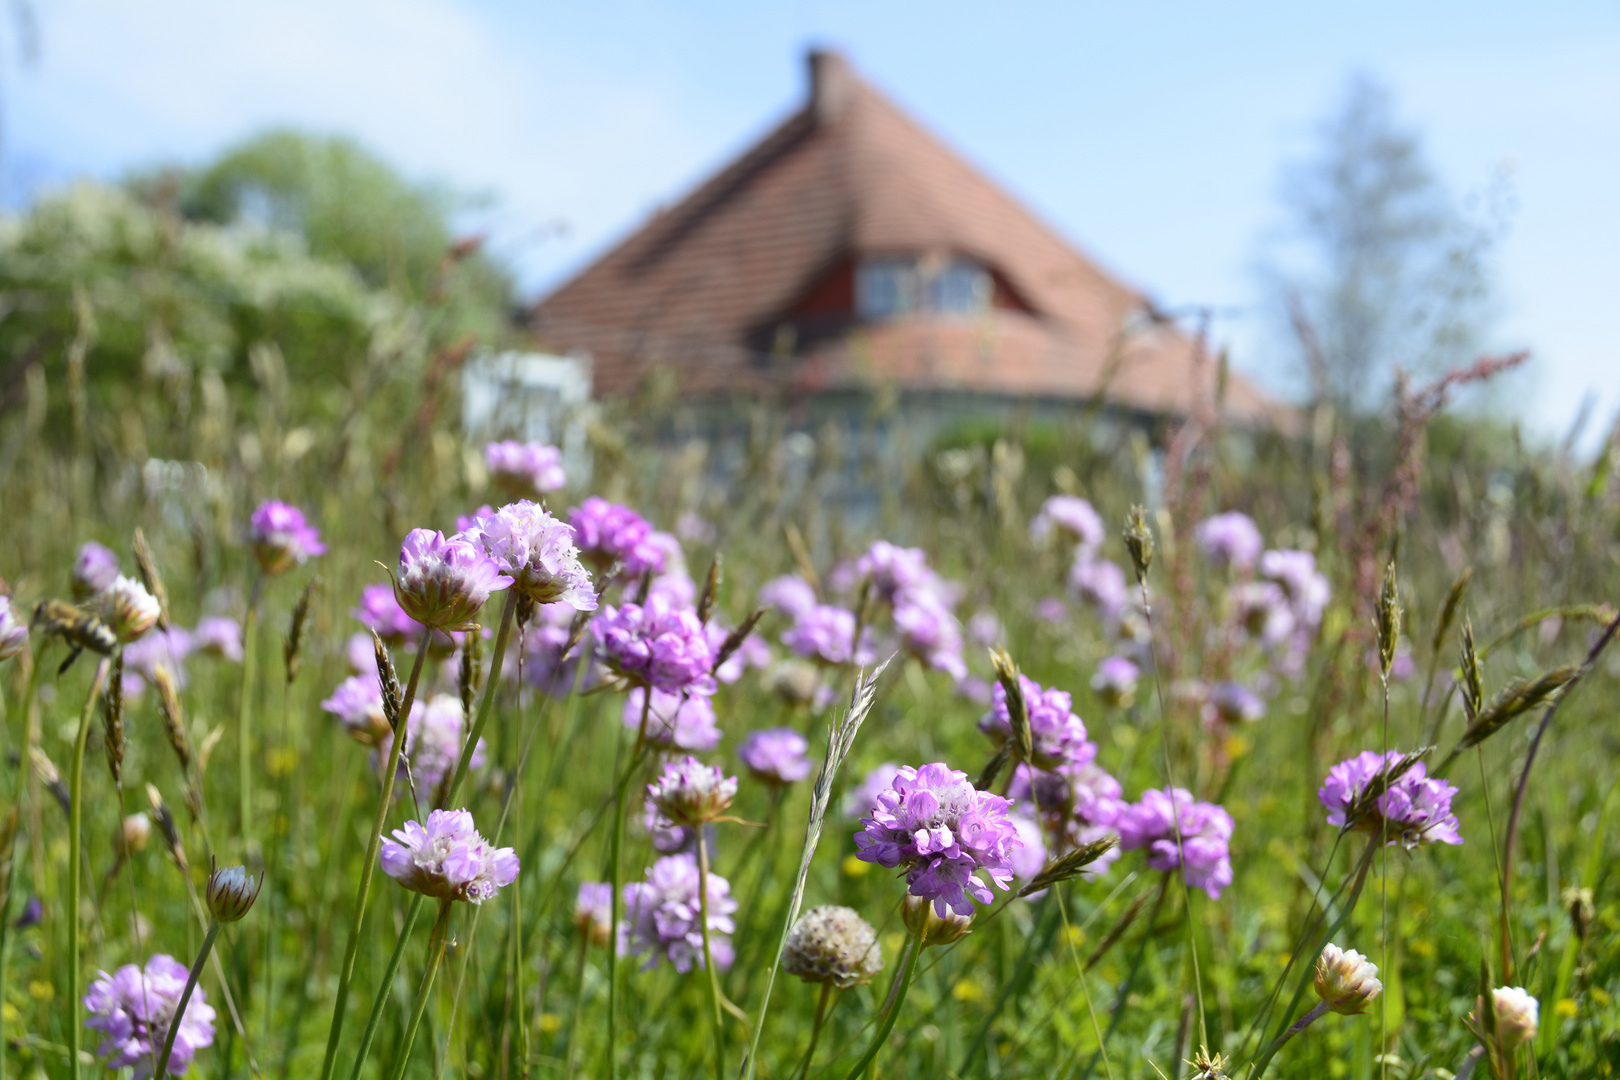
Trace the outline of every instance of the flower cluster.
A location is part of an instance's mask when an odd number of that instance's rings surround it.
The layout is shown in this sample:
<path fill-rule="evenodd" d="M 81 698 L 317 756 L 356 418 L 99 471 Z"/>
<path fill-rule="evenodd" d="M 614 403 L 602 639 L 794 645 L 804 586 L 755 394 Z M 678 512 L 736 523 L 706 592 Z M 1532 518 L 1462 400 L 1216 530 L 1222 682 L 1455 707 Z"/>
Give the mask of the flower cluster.
<path fill-rule="evenodd" d="M 633 579 L 648 572 L 661 573 L 666 567 L 666 549 L 649 523 L 632 509 L 594 496 L 586 499 L 581 506 L 570 511 L 569 524 L 573 529 L 580 554 L 600 571 L 607 571 L 616 563 L 621 564 L 623 573 Z"/>
<path fill-rule="evenodd" d="M 760 606 L 778 611 L 796 620 L 819 604 L 814 586 L 796 573 L 773 578 L 760 587 L 757 595 Z"/>
<path fill-rule="evenodd" d="M 1101 517 L 1086 499 L 1075 496 L 1055 495 L 1048 498 L 1030 525 L 1030 537 L 1038 544 L 1045 544 L 1056 533 L 1075 546 L 1076 555 L 1090 560 L 1103 545 L 1105 530 Z"/>
<path fill-rule="evenodd" d="M 968 675 L 962 656 L 962 628 L 953 611 L 959 590 L 936 574 L 929 566 L 921 548 L 902 548 L 885 541 L 876 541 L 852 567 L 856 580 L 867 583 L 872 599 L 891 608 L 893 628 L 898 635 L 900 647 L 927 666 L 947 673 L 959 681 Z"/>
<path fill-rule="evenodd" d="M 1223 681 L 1209 689 L 1204 705 L 1203 718 L 1208 725 L 1229 727 L 1262 719 L 1266 712 L 1266 701 L 1253 691 L 1234 681 Z"/>
<path fill-rule="evenodd" d="M 851 908 L 827 905 L 813 908 L 803 914 L 790 931 L 784 945 L 782 956 L 783 969 L 807 982 L 831 985 L 840 990 L 869 983 L 883 970 L 884 962 L 874 929 Z"/>
<path fill-rule="evenodd" d="M 748 735 L 738 748 L 738 757 L 754 777 L 769 785 L 781 786 L 803 780 L 809 776 L 813 764 L 807 755 L 808 743 L 804 736 L 790 728 L 774 728 L 754 732 Z"/>
<path fill-rule="evenodd" d="M 1077 556 L 1071 568 L 1068 579 L 1070 587 L 1110 631 L 1118 626 L 1130 606 L 1130 594 L 1124 570 L 1117 564 L 1107 559 Z"/>
<path fill-rule="evenodd" d="M 337 718 L 351 737 L 367 745 L 375 747 L 391 737 L 391 730 L 386 718 L 381 688 L 376 676 L 349 676 L 338 685 L 330 696 L 321 702 L 321 708 Z"/>
<path fill-rule="evenodd" d="M 592 945 L 602 946 L 608 944 L 611 937 L 613 889 L 610 883 L 588 881 L 580 883 L 573 914 L 574 926 Z"/>
<path fill-rule="evenodd" d="M 1027 710 L 1032 740 L 1033 763 L 1042 769 L 1058 769 L 1066 766 L 1086 764 L 1096 756 L 1096 746 L 1088 741 L 1086 728 L 1080 717 L 1071 710 L 1072 698 L 1066 691 L 1044 688 L 1026 676 L 1019 675 L 1020 682 Z M 991 691 L 992 708 L 980 721 L 980 729 L 999 745 L 1013 737 L 1005 688 L 998 682 Z"/>
<path fill-rule="evenodd" d="M 716 653 L 694 609 L 686 606 L 674 606 L 655 593 L 642 605 L 627 602 L 617 608 L 605 605 L 590 624 L 602 657 L 610 667 L 633 682 L 670 693 L 692 690 L 705 693 L 714 690 L 713 669 Z"/>
<path fill-rule="evenodd" d="M 721 737 L 711 699 L 705 694 L 667 693 L 654 688 L 650 705 L 647 709 L 645 739 L 651 745 L 688 751 L 707 752 L 718 746 Z M 622 713 L 624 727 L 639 731 L 648 690 L 636 686 L 627 694 Z"/>
<path fill-rule="evenodd" d="M 465 720 L 462 703 L 453 695 L 439 693 L 426 702 L 417 699 L 413 704 L 406 728 L 406 740 L 396 780 L 403 781 L 408 777 L 420 793 L 429 792 L 439 786 L 455 767 L 462 748 Z M 391 752 L 393 733 L 384 726 L 376 733 L 377 761 L 380 766 Z M 481 768 L 485 761 L 485 742 L 480 738 L 468 766 L 473 769 Z M 344 723 L 357 738 L 356 728 Z"/>
<path fill-rule="evenodd" d="M 813 604 L 798 611 L 793 625 L 781 635 L 782 643 L 797 654 L 827 665 L 870 662 L 870 633 L 863 633 L 862 649 L 857 650 L 855 644 L 856 616 L 852 613 L 836 606 Z"/>
<path fill-rule="evenodd" d="M 1106 658 L 1100 662 L 1090 684 L 1091 688 L 1105 703 L 1118 707 L 1127 707 L 1133 702 L 1141 670 L 1138 664 L 1126 657 L 1115 655 Z"/>
<path fill-rule="evenodd" d="M 941 916 L 949 909 L 963 915 L 972 915 L 974 900 L 987 904 L 994 898 L 990 888 L 974 875 L 980 870 L 1004 890 L 1014 876 L 1009 857 L 1022 845 L 1016 826 L 1008 819 L 1009 800 L 975 789 L 965 774 L 938 762 L 917 768 L 902 766 L 890 786 L 878 794 L 870 816 L 862 819 L 863 831 L 855 836 L 860 860 L 906 870 L 909 893 L 930 900 Z"/>
<path fill-rule="evenodd" d="M 28 634 L 28 625 L 26 621 L 17 618 L 16 613 L 8 596 L 0 595 L 0 660 L 11 658 L 21 652 L 26 645 Z"/>
<path fill-rule="evenodd" d="M 646 967 L 651 968 L 664 958 L 683 974 L 703 965 L 702 914 L 700 903 L 700 872 L 695 855 L 677 854 L 659 859 L 649 870 L 645 881 L 630 883 L 622 890 L 627 920 L 621 924 L 620 951 L 636 955 L 650 954 Z M 735 957 L 729 935 L 736 930 L 731 916 L 740 906 L 731 896 L 728 880 L 712 873 L 707 875 L 707 925 L 714 962 L 719 970 L 729 969 Z"/>
<path fill-rule="evenodd" d="M 374 583 L 363 586 L 358 606 L 350 611 L 353 617 L 392 647 L 420 642 L 423 626 L 404 611 L 393 588 L 386 584 Z"/>
<path fill-rule="evenodd" d="M 419 528 L 408 534 L 402 546 L 395 590 L 400 606 L 408 616 L 421 624 L 439 629 L 465 629 L 487 601 L 491 593 L 509 587 L 513 583 L 477 545 L 459 535 L 447 538 L 442 532 Z"/>
<path fill-rule="evenodd" d="M 1398 751 L 1382 754 L 1369 750 L 1333 766 L 1319 791 L 1318 798 L 1328 811 L 1328 824 L 1387 837 L 1389 845 L 1399 844 L 1409 850 L 1426 843 L 1462 844 L 1458 821 L 1452 812 L 1451 801 L 1458 789 L 1442 780 L 1428 777 L 1424 764 L 1418 761 L 1392 780 L 1385 775 L 1404 758 Z M 1369 785 L 1384 775 L 1387 788 L 1368 806 L 1362 804 Z"/>
<path fill-rule="evenodd" d="M 127 964 L 111 975 L 101 971 L 82 1001 L 88 1013 L 84 1026 L 105 1035 L 96 1052 L 108 1069 L 133 1068 L 136 1080 L 152 1076 L 162 1047 L 172 1024 L 189 974 L 187 967 L 167 954 L 155 954 L 144 967 Z M 179 1021 L 167 1069 L 174 1074 L 186 1073 L 198 1050 L 213 1045 L 215 1010 L 207 1004 L 204 988 L 196 986 Z"/>
<path fill-rule="evenodd" d="M 728 809 L 738 790 L 736 777 L 726 777 L 720 768 L 707 766 L 689 755 L 679 760 L 666 763 L 660 776 L 647 787 L 648 798 L 664 819 L 676 825 L 699 826 L 720 816 Z"/>
<path fill-rule="evenodd" d="M 516 497 L 531 497 L 556 491 L 566 486 L 567 478 L 561 463 L 561 453 L 558 448 L 537 442 L 519 442 L 509 440 L 486 444 L 485 461 L 492 481 Z"/>
<path fill-rule="evenodd" d="M 72 594 L 76 602 L 85 602 L 109 587 L 121 572 L 118 556 L 108 548 L 94 541 L 88 541 L 81 546 L 72 569 Z"/>
<path fill-rule="evenodd" d="M 1242 513 L 1233 511 L 1215 515 L 1199 523 L 1194 530 L 1194 541 L 1206 558 L 1219 565 L 1243 572 L 1251 571 L 1265 543 L 1253 519 Z"/>
<path fill-rule="evenodd" d="M 248 540 L 255 557 L 264 573 L 273 576 L 282 574 L 326 552 L 317 530 L 309 524 L 300 508 L 278 501 L 267 501 L 258 507 L 250 517 Z"/>
<path fill-rule="evenodd" d="M 410 890 L 437 899 L 462 900 L 477 904 L 495 896 L 499 889 L 515 881 L 520 865 L 513 848 L 493 849 L 476 830 L 471 813 L 465 810 L 434 810 L 430 813 L 425 826 L 411 820 L 383 841 L 380 855 L 382 870 Z"/>
<path fill-rule="evenodd" d="M 1019 764 L 1012 775 L 1007 794 L 1015 801 L 1013 815 L 1028 845 L 1032 831 L 1041 844 L 1040 859 L 1026 858 L 1024 868 L 1015 867 L 1018 878 L 1027 879 L 1044 867 L 1048 846 L 1058 855 L 1116 834 L 1117 821 L 1126 807 L 1119 782 L 1093 761 L 1052 772 Z M 1118 847 L 1108 850 L 1085 869 L 1086 877 L 1100 876 L 1120 855 Z"/>
<path fill-rule="evenodd" d="M 1115 820 L 1123 849 L 1147 849 L 1147 864 L 1158 871 L 1182 870 L 1187 885 L 1203 889 L 1213 899 L 1218 898 L 1222 890 L 1234 880 L 1229 855 L 1229 841 L 1234 827 L 1231 817 L 1221 806 L 1197 801 L 1185 788 L 1148 789 L 1138 803 L 1126 805 Z"/>
<path fill-rule="evenodd" d="M 596 610 L 597 600 L 590 576 L 581 563 L 572 528 L 532 502 L 526 500 L 513 503 L 487 514 L 481 514 L 461 536 L 480 547 L 502 576 L 509 578 L 513 588 L 537 604 L 564 603 L 579 611 Z"/>

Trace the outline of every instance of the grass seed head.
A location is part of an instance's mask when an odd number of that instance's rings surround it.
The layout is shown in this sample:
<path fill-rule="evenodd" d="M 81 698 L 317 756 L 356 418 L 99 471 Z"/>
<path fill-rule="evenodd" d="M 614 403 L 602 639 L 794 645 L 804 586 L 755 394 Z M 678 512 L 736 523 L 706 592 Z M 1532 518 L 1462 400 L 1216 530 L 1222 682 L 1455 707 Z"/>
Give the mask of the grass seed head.
<path fill-rule="evenodd" d="M 1153 560 L 1155 544 L 1152 531 L 1148 523 L 1145 509 L 1140 505 L 1134 505 L 1125 520 L 1123 536 L 1139 584 L 1144 583 Z"/>

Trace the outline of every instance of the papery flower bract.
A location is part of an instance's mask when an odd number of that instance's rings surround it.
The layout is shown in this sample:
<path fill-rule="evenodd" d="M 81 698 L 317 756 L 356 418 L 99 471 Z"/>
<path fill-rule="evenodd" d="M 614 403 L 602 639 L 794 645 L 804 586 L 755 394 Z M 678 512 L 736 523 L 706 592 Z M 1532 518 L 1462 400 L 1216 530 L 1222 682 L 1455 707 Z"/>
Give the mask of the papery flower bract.
<path fill-rule="evenodd" d="M 299 507 L 273 500 L 261 504 L 251 515 L 248 533 L 248 541 L 263 572 L 274 577 L 327 552 L 317 530 L 308 523 Z"/>
<path fill-rule="evenodd" d="M 1140 675 L 1140 667 L 1127 657 L 1115 655 L 1107 657 L 1100 662 L 1090 682 L 1091 689 L 1106 703 L 1118 707 L 1127 707 L 1132 703 Z"/>
<path fill-rule="evenodd" d="M 568 524 L 573 528 L 580 555 L 601 571 L 609 570 L 615 562 L 621 563 L 625 576 L 636 578 L 650 571 L 656 574 L 665 568 L 665 550 L 652 541 L 653 531 L 651 525 L 632 509 L 592 496 L 579 507 L 570 511 Z"/>
<path fill-rule="evenodd" d="M 721 736 L 710 697 L 701 693 L 681 694 L 652 690 L 652 703 L 648 712 L 645 738 L 649 744 L 689 751 L 704 752 L 712 750 L 719 744 Z M 622 712 L 622 724 L 632 730 L 639 730 L 647 689 L 635 686 L 627 695 Z"/>
<path fill-rule="evenodd" d="M 735 797 L 738 786 L 736 777 L 726 777 L 719 767 L 708 766 L 689 755 L 679 760 L 667 762 L 655 781 L 647 785 L 648 797 L 665 819 L 677 825 L 699 826 L 724 814 Z"/>
<path fill-rule="evenodd" d="M 815 590 L 804 578 L 796 574 L 788 574 L 771 579 L 761 586 L 758 592 L 758 601 L 761 606 L 776 610 L 796 620 L 818 604 Z"/>
<path fill-rule="evenodd" d="M 750 733 L 738 747 L 738 757 L 754 777 L 768 784 L 784 785 L 803 780 L 810 775 L 812 763 L 807 755 L 808 742 L 799 732 L 790 728 L 773 728 Z"/>
<path fill-rule="evenodd" d="M 232 662 L 241 663 L 244 657 L 242 627 L 236 619 L 224 616 L 206 616 L 199 619 L 192 633 L 193 645 L 197 652 L 215 656 Z"/>
<path fill-rule="evenodd" d="M 1187 886 L 1201 888 L 1214 900 L 1233 880 L 1228 844 L 1234 827 L 1230 815 L 1220 806 L 1195 800 L 1186 789 L 1148 789 L 1138 803 L 1126 805 L 1115 822 L 1124 850 L 1146 849 L 1148 866 L 1163 871 L 1182 869 Z"/>
<path fill-rule="evenodd" d="M 870 816 L 862 819 L 863 830 L 855 836 L 858 859 L 891 868 L 906 869 L 909 892 L 931 901 L 942 917 L 948 909 L 971 916 L 974 902 L 990 903 L 994 893 L 974 875 L 981 870 L 997 885 L 1005 890 L 1013 876 L 1009 856 L 1021 845 L 1016 826 L 1008 819 L 1009 800 L 975 789 L 964 773 L 937 762 L 917 768 L 901 766 L 891 786 L 878 794 Z"/>
<path fill-rule="evenodd" d="M 1077 554 L 1089 559 L 1101 548 L 1106 531 L 1101 517 L 1087 500 L 1076 496 L 1055 495 L 1046 499 L 1039 512 L 1030 524 L 1030 536 L 1037 543 L 1044 543 L 1056 532 L 1062 533 L 1076 545 Z"/>
<path fill-rule="evenodd" d="M 565 603 L 579 612 L 597 609 L 597 597 L 588 572 L 582 564 L 574 540 L 574 530 L 535 503 L 526 500 L 506 505 L 490 514 L 480 516 L 462 536 L 480 547 L 503 575 L 510 578 L 512 587 L 538 604 Z"/>
<path fill-rule="evenodd" d="M 9 596 L 0 595 L 0 660 L 8 659 L 20 653 L 27 644 L 29 629 L 28 621 L 18 618 Z"/>
<path fill-rule="evenodd" d="M 389 645 L 419 644 L 422 636 L 423 625 L 410 617 L 400 604 L 393 587 L 379 582 L 363 586 L 358 606 L 351 610 L 351 615 Z"/>
<path fill-rule="evenodd" d="M 1503 1050 L 1510 1052 L 1519 1046 L 1534 1039 L 1539 1027 L 1539 1002 L 1526 989 L 1519 987 L 1501 987 L 1491 990 L 1496 1033 Z M 1469 1016 L 1470 1026 L 1477 1036 L 1484 1039 L 1487 1030 L 1479 1016 L 1484 1003 L 1476 998 L 1476 1008 Z"/>
<path fill-rule="evenodd" d="M 561 463 L 561 451 L 556 447 L 537 442 L 520 442 L 509 440 L 486 444 L 485 461 L 492 481 L 515 496 L 528 497 L 550 493 L 566 486 L 567 478 Z"/>
<path fill-rule="evenodd" d="M 409 890 L 438 899 L 462 900 L 477 904 L 494 896 L 502 888 L 514 881 L 519 871 L 519 860 L 512 848 L 492 848 L 477 831 L 471 814 L 465 810 L 435 810 L 431 812 L 425 825 L 410 820 L 382 842 L 380 855 L 382 870 Z"/>
<path fill-rule="evenodd" d="M 1259 529 L 1250 517 L 1240 512 L 1233 511 L 1215 515 L 1199 523 L 1194 529 L 1194 540 L 1205 556 L 1217 564 L 1240 570 L 1251 570 L 1265 545 Z"/>
<path fill-rule="evenodd" d="M 645 881 L 629 883 L 622 891 L 627 919 L 621 923 L 619 950 L 634 955 L 651 954 L 645 967 L 650 968 L 665 958 L 682 974 L 703 966 L 702 915 L 699 898 L 700 874 L 696 857 L 690 853 L 662 857 L 650 868 Z M 712 873 L 707 875 L 708 927 L 710 934 L 710 946 L 717 970 L 729 970 L 735 954 L 728 935 L 736 930 L 731 916 L 740 905 L 731 897 L 728 880 Z"/>
<path fill-rule="evenodd" d="M 1083 765 L 1096 756 L 1096 746 L 1088 741 L 1084 722 L 1072 710 L 1072 697 L 1065 691 L 1044 688 L 1026 676 L 1019 675 L 1029 719 L 1034 764 L 1042 768 L 1054 769 L 1069 765 Z M 991 688 L 992 708 L 980 721 L 979 728 L 999 745 L 1013 737 L 1005 689 L 999 682 Z"/>
<path fill-rule="evenodd" d="M 1458 789 L 1444 781 L 1428 777 L 1423 762 L 1417 762 L 1390 783 L 1371 808 L 1348 825 L 1357 831 L 1387 836 L 1388 845 L 1400 844 L 1409 851 L 1425 843 L 1462 844 L 1458 821 L 1452 812 L 1451 801 Z M 1402 753 L 1393 750 L 1387 755 L 1369 750 L 1332 767 L 1317 796 L 1328 812 L 1327 823 L 1345 829 L 1348 813 L 1355 808 L 1362 794 L 1377 777 L 1402 759 Z"/>
<path fill-rule="evenodd" d="M 1330 942 L 1323 948 L 1315 967 L 1314 988 L 1321 1000 L 1328 1003 L 1331 1010 L 1342 1015 L 1353 1015 L 1365 1012 L 1368 1004 L 1382 992 L 1383 986 L 1378 977 L 1378 967 L 1355 950 L 1342 950 Z"/>
<path fill-rule="evenodd" d="M 970 933 L 974 918 L 972 913 L 961 913 L 954 910 L 939 911 L 937 904 L 913 893 L 908 893 L 902 900 L 902 922 L 913 938 L 919 938 L 925 947 L 949 945 Z"/>
<path fill-rule="evenodd" d="M 71 589 L 75 601 L 83 602 L 95 596 L 111 585 L 121 573 L 119 557 L 112 551 L 98 542 L 88 541 L 81 546 L 72 568 Z"/>
<path fill-rule="evenodd" d="M 120 574 L 109 586 L 98 594 L 99 614 L 106 625 L 122 643 L 127 644 L 137 640 L 156 624 L 161 611 L 159 603 L 141 582 Z"/>
<path fill-rule="evenodd" d="M 113 975 L 101 971 L 82 1001 L 88 1013 L 84 1027 L 104 1034 L 96 1053 L 108 1069 L 132 1068 L 137 1080 L 151 1076 L 179 1004 L 189 973 L 185 966 L 167 954 L 155 954 L 143 968 L 132 963 L 119 968 Z M 168 1067 L 172 1074 L 186 1074 L 198 1050 L 213 1045 L 215 1010 L 207 1004 L 204 988 L 198 984 L 189 999 L 174 1040 Z"/>
<path fill-rule="evenodd" d="M 574 908 L 573 921 L 576 930 L 593 945 L 604 946 L 611 940 L 613 891 L 610 883 L 588 881 L 580 883 Z"/>
<path fill-rule="evenodd" d="M 694 609 L 672 606 L 660 596 L 650 595 L 644 605 L 625 603 L 617 608 L 606 604 L 590 624 L 602 658 L 613 670 L 637 683 L 673 694 L 685 690 L 711 692 L 716 684 L 712 674 L 716 653 Z"/>
<path fill-rule="evenodd" d="M 348 677 L 338 684 L 331 695 L 321 702 L 321 708 L 337 717 L 351 737 L 367 745 L 376 746 L 392 734 L 385 713 L 381 689 L 376 674 Z"/>
<path fill-rule="evenodd" d="M 420 699 L 414 701 L 407 725 L 406 740 L 396 781 L 403 781 L 409 776 L 423 797 L 437 787 L 454 769 L 462 749 L 465 718 L 462 703 L 452 694 L 436 694 L 425 703 Z M 377 762 L 380 767 L 391 753 L 393 732 L 383 728 L 377 739 Z M 474 748 L 469 769 L 480 769 L 485 763 L 485 742 L 481 738 Z"/>
<path fill-rule="evenodd" d="M 783 969 L 809 983 L 830 985 L 840 990 L 869 983 L 883 970 L 884 962 L 874 929 L 851 908 L 831 905 L 810 908 L 795 922 L 786 939 L 782 954 Z"/>
<path fill-rule="evenodd" d="M 461 629 L 466 627 L 487 601 L 492 592 L 509 587 L 513 583 L 477 545 L 459 536 L 447 538 L 440 532 L 420 528 L 410 531 L 402 545 L 398 576 L 395 587 L 397 600 L 407 615 L 421 624 L 439 629 Z"/>

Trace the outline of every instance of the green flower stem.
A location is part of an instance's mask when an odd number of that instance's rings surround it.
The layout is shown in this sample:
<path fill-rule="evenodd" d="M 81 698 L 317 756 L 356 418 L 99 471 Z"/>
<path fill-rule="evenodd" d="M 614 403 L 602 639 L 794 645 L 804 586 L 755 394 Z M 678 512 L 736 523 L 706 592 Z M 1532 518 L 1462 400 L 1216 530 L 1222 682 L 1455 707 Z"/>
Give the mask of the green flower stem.
<path fill-rule="evenodd" d="M 822 988 L 818 998 L 818 1003 L 809 1044 L 805 1052 L 802 1066 L 798 1074 L 798 1080 L 807 1080 L 809 1072 L 824 1024 L 834 986 L 831 982 L 822 983 Z"/>
<path fill-rule="evenodd" d="M 82 851 L 83 774 L 85 753 L 95 705 L 111 666 L 111 658 L 103 658 L 97 666 L 82 710 L 72 758 L 70 788 L 69 872 L 66 921 L 69 939 L 68 977 L 69 981 L 71 1076 L 76 1080 L 81 1076 L 80 1054 L 82 1038 L 81 964 L 79 919 Z"/>
<path fill-rule="evenodd" d="M 469 770 L 471 761 L 488 719 L 496 689 L 499 683 L 504 658 L 513 625 L 517 596 L 516 590 L 508 589 L 506 595 L 491 661 L 479 710 L 465 741 L 449 786 L 446 790 L 444 808 L 452 808 Z"/>
<path fill-rule="evenodd" d="M 406 947 L 426 899 L 422 894 L 413 894 L 407 909 L 404 923 L 379 983 L 378 988 L 351 1074 L 351 1080 L 358 1080 L 372 1044 Z"/>
<path fill-rule="evenodd" d="M 156 1080 L 164 1080 L 175 1040 L 190 999 L 199 979 L 201 971 L 223 926 L 217 921 L 211 919 L 204 939 L 196 959 L 189 972 L 188 978 L 168 1029 L 161 1052 L 158 1058 L 155 1074 Z"/>
<path fill-rule="evenodd" d="M 1287 1029 L 1266 1046 L 1262 1052 L 1262 1058 L 1267 1061 L 1286 1043 L 1327 1012 L 1330 1007 L 1330 1003 L 1324 1000 L 1294 1024 Z"/>
<path fill-rule="evenodd" d="M 608 992 L 607 1038 L 608 1080 L 616 1080 L 617 1072 L 616 1053 L 619 962 L 617 955 L 617 943 L 622 915 L 621 878 L 622 837 L 629 779 L 640 762 L 651 705 L 651 688 L 644 688 L 644 704 L 634 751 L 623 775 L 619 777 L 609 844 L 609 877 L 612 890 L 608 971 L 609 975 Z M 619 733 L 619 748 L 623 746 L 623 729 Z"/>
<path fill-rule="evenodd" d="M 445 899 L 440 901 L 439 912 L 430 938 L 428 963 L 423 975 L 411 1018 L 403 1036 L 401 1048 L 397 1056 L 392 1080 L 401 1080 L 404 1074 L 417 1031 L 431 997 L 431 988 L 445 950 L 448 924 L 454 901 Z"/>
<path fill-rule="evenodd" d="M 897 980 L 898 984 L 893 1001 L 870 1045 L 860 1059 L 847 1075 L 845 1080 L 859 1080 L 873 1062 L 890 1035 L 904 1004 L 914 972 L 917 960 L 924 948 L 921 932 L 913 941 Z"/>
<path fill-rule="evenodd" d="M 704 825 L 700 823 L 695 827 L 698 851 L 700 924 L 703 949 L 703 956 L 710 996 L 715 1044 L 715 1070 L 716 1080 L 726 1080 L 724 1064 L 724 1022 L 722 1014 L 719 978 L 712 955 L 709 922 L 709 902 L 707 892 L 709 872 L 709 860 Z"/>
<path fill-rule="evenodd" d="M 259 604 L 264 581 L 263 571 L 256 575 L 244 620 L 242 681 L 239 701 L 237 729 L 239 785 L 239 828 L 244 845 L 251 846 L 251 762 L 252 696 L 256 674 Z"/>
<path fill-rule="evenodd" d="M 330 1080 L 335 1064 L 337 1048 L 345 1018 L 346 1005 L 369 899 L 369 889 L 377 862 L 382 833 L 391 804 L 395 777 L 404 745 L 408 721 L 433 631 L 428 628 L 420 643 L 396 722 L 395 736 L 391 740 L 389 757 L 383 772 L 375 822 L 369 836 L 367 852 L 362 867 L 354 914 L 339 976 L 339 982 L 320 1080 Z"/>

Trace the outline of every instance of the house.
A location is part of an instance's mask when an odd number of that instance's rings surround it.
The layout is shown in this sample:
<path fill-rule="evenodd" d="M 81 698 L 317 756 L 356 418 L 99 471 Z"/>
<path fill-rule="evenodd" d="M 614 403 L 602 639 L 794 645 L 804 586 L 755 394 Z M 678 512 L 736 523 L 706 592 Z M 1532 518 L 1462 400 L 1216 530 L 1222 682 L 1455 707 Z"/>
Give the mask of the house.
<path fill-rule="evenodd" d="M 1284 412 L 1246 379 L 1222 374 L 1189 334 L 1156 312 L 1145 295 L 1111 276 L 864 81 L 838 52 L 812 51 L 808 56 L 809 94 L 802 108 L 675 205 L 661 212 L 531 309 L 530 324 L 544 350 L 590 354 L 597 396 L 629 396 L 657 369 L 667 373 L 679 398 L 699 402 L 764 397 L 790 408 L 808 400 L 886 390 L 910 397 L 1066 407 L 1100 399 L 1115 411 L 1145 416 L 1215 416 L 1249 427 L 1270 426 Z"/>

